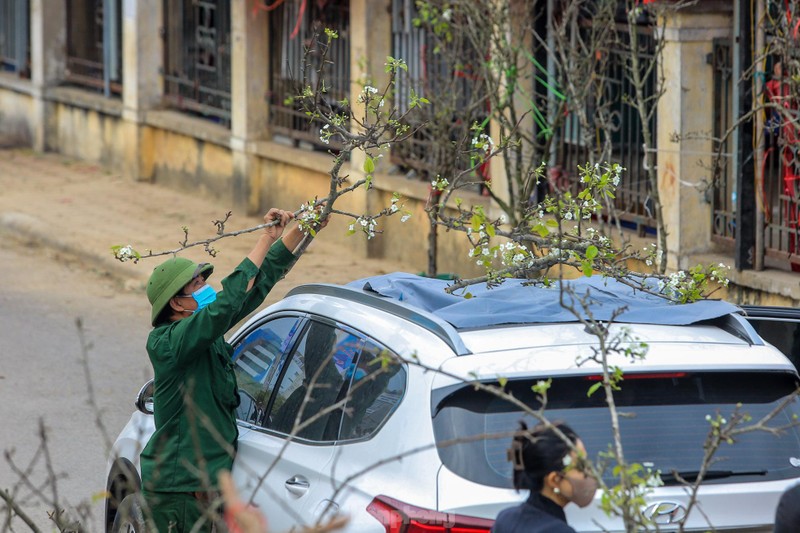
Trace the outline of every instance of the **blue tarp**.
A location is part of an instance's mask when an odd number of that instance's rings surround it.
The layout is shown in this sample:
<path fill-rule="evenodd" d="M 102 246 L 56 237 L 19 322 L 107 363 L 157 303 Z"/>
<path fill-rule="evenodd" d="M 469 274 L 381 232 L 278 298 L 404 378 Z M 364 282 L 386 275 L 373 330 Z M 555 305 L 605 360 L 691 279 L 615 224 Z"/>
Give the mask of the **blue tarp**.
<path fill-rule="evenodd" d="M 478 284 L 457 292 L 461 294 L 467 291 L 472 294 L 472 298 L 446 293 L 444 289 L 453 282 L 428 278 L 406 273 L 393 273 L 349 282 L 350 287 L 371 292 L 405 303 L 432 313 L 460 329 L 505 324 L 576 322 L 576 318 L 572 311 L 564 308 L 560 301 L 561 292 L 558 282 L 549 288 L 524 284 L 523 280 L 508 279 L 498 287 L 489 289 L 485 284 Z M 602 321 L 610 320 L 615 311 L 626 308 L 615 320 L 624 323 L 686 325 L 712 319 L 741 311 L 736 305 L 718 300 L 705 300 L 689 304 L 674 304 L 663 298 L 633 289 L 612 279 L 597 276 L 564 281 L 579 299 L 589 294 L 589 312 L 592 318 Z M 587 316 L 576 299 L 574 306 Z M 569 293 L 565 293 L 565 298 L 570 298 Z"/>

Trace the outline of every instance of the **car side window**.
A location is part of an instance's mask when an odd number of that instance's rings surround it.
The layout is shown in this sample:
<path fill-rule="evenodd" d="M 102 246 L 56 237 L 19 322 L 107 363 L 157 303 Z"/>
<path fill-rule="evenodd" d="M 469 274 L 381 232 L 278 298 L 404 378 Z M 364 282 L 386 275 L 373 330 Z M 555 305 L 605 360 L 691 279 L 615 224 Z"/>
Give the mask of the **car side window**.
<path fill-rule="evenodd" d="M 341 423 L 340 440 L 348 440 L 364 438 L 374 434 L 394 410 L 402 398 L 406 387 L 406 370 L 387 349 L 371 341 L 367 341 L 356 366 L 348 372 L 353 378 Z"/>
<path fill-rule="evenodd" d="M 280 317 L 264 323 L 248 334 L 234 346 L 233 358 L 239 391 L 240 403 L 236 415 L 239 420 L 254 424 L 261 424 L 270 398 L 282 354 L 288 350 L 298 333 L 302 320 L 297 317 Z"/>
<path fill-rule="evenodd" d="M 280 432 L 315 441 L 331 441 L 337 438 L 341 410 L 335 408 L 336 403 L 345 399 L 348 381 L 346 373 L 361 350 L 364 341 L 359 336 L 324 322 L 310 321 L 287 365 L 272 407 L 267 427 Z"/>

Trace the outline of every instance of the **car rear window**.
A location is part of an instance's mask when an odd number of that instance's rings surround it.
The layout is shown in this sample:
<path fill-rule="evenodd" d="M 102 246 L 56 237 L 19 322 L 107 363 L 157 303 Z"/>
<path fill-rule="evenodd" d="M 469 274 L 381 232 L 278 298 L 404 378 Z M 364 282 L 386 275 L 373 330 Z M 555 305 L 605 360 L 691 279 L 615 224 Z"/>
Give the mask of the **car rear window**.
<path fill-rule="evenodd" d="M 780 372 L 672 373 L 627 375 L 621 390 L 615 393 L 615 401 L 622 416 L 620 421 L 624 450 L 628 461 L 646 464 L 660 470 L 669 484 L 668 473 L 675 471 L 687 474 L 698 470 L 702 462 L 703 446 L 710 428 L 706 415 L 729 417 L 737 408 L 757 420 L 774 410 L 798 386 L 794 374 Z M 518 421 L 525 420 L 531 428 L 537 421 L 506 400 L 470 386 L 460 386 L 446 392 L 434 407 L 433 421 L 439 454 L 445 466 L 460 476 L 481 484 L 498 487 L 511 487 L 511 466 L 505 454 L 511 440 L 508 434 L 518 428 Z M 800 432 L 795 426 L 777 436 L 761 431 L 741 435 L 733 445 L 723 444 L 716 456 L 717 462 L 711 467 L 715 474 L 709 483 L 765 481 L 800 477 Z M 549 420 L 565 421 L 578 433 L 593 459 L 612 445 L 611 420 L 602 389 L 590 397 L 586 393 L 598 376 L 553 378 L 545 413 Z M 537 380 L 519 380 L 506 383 L 506 390 L 535 410 L 541 406 L 531 388 Z M 794 416 L 800 416 L 800 402 L 796 398 L 769 424 L 775 426 L 790 425 Z"/>

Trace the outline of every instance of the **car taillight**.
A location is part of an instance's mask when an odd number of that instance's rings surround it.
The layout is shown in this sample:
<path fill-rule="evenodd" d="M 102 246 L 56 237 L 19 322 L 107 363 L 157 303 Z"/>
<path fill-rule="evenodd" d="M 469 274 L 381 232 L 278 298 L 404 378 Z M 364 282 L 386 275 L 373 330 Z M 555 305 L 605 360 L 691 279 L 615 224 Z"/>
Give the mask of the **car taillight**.
<path fill-rule="evenodd" d="M 414 506 L 386 496 L 381 495 L 374 498 L 368 506 L 367 511 L 385 526 L 386 533 L 476 533 L 489 532 L 495 520 L 435 511 Z"/>

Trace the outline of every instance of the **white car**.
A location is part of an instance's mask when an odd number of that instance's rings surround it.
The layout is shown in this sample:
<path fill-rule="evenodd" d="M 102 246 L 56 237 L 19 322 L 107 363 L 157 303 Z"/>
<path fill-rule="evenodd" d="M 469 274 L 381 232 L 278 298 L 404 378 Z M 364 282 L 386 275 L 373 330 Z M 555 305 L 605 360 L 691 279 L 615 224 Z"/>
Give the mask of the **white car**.
<path fill-rule="evenodd" d="M 259 312 L 229 339 L 233 346 L 241 404 L 238 412 L 240 437 L 232 475 L 243 497 L 254 501 L 267 516 L 271 531 L 278 533 L 342 514 L 350 517 L 345 531 L 365 533 L 439 533 L 488 531 L 499 511 L 527 497 L 511 488 L 511 464 L 505 459 L 511 433 L 523 417 L 521 410 L 495 395 L 475 390 L 474 381 L 499 384 L 533 407 L 539 405 L 531 385 L 552 377 L 546 412 L 550 419 L 564 420 L 579 434 L 592 456 L 607 450 L 611 439 L 609 415 L 602 392 L 586 396 L 601 372 L 596 362 L 577 363 L 591 353 L 598 341 L 559 304 L 559 288 L 528 287 L 512 280 L 497 289 L 474 288 L 470 299 L 447 295 L 441 290 L 448 282 L 395 273 L 342 286 L 320 284 L 297 287 L 278 303 Z M 722 449 L 699 493 L 699 508 L 686 517 L 687 493 L 672 477 L 674 471 L 689 479 L 699 468 L 709 425 L 705 415 L 731 414 L 737 405 L 756 418 L 766 413 L 798 388 L 798 373 L 788 358 L 758 335 L 739 307 L 718 300 L 678 306 L 599 278 L 571 281 L 578 294 L 592 290 L 592 313 L 598 320 L 624 305 L 627 310 L 611 329 L 628 328 L 632 336 L 649 347 L 644 361 L 618 356 L 611 361 L 623 369 L 625 379 L 616 400 L 620 410 L 626 458 L 661 471 L 665 484 L 649 494 L 646 512 L 662 530 L 675 530 L 684 519 L 687 531 L 721 530 L 754 533 L 771 531 L 776 505 L 783 490 L 800 480 L 800 432 L 794 428 L 779 436 L 755 432 Z M 141 390 L 136 411 L 115 442 L 108 471 L 107 531 L 142 529 L 135 519 L 127 519 L 133 498 L 122 501 L 141 486 L 138 456 L 153 430 L 151 383 Z M 579 532 L 622 531 L 622 524 L 598 509 L 599 495 L 588 508 L 566 507 L 568 523 Z M 794 400 L 775 422 L 780 425 L 800 413 L 800 405 Z M 297 430 L 295 421 L 313 419 Z"/>

